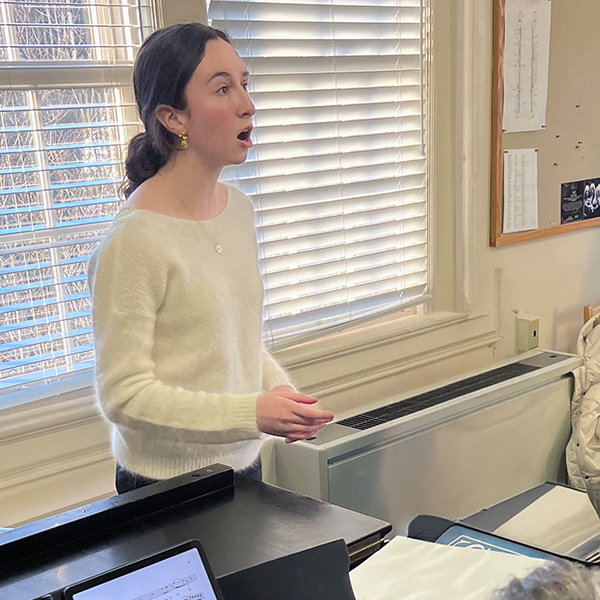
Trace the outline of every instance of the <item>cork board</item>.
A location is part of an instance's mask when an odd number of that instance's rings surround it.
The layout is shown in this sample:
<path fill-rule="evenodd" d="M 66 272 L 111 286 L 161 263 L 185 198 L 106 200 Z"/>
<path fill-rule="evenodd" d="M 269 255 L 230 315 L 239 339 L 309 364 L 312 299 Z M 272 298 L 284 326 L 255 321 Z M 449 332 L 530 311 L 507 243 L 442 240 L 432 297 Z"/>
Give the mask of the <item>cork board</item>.
<path fill-rule="evenodd" d="M 552 0 L 552 22 L 550 40 L 550 64 L 546 128 L 538 131 L 521 133 L 502 133 L 504 73 L 503 74 L 505 0 L 494 0 L 493 31 L 491 210 L 490 217 L 490 245 L 496 247 L 509 245 L 599 226 L 600 218 L 591 218 L 561 224 L 561 190 L 564 183 L 600 179 L 600 0 Z M 503 207 L 503 157 L 505 149 L 536 148 L 538 152 L 538 230 L 506 234 L 502 233 Z"/>

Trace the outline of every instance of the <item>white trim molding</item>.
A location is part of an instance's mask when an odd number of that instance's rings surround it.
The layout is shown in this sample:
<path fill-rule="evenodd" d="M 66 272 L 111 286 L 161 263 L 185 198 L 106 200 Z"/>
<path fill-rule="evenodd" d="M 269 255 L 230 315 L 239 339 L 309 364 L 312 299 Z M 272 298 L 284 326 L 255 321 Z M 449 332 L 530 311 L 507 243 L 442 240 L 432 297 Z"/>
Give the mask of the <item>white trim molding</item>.
<path fill-rule="evenodd" d="M 114 495 L 114 460 L 111 453 L 107 426 L 99 412 L 92 391 L 87 389 L 40 401 L 27 403 L 0 412 L 0 526 L 14 526 L 96 500 Z"/>
<path fill-rule="evenodd" d="M 493 346 L 500 341 L 492 316 L 486 314 L 470 315 L 451 313 L 436 313 L 425 317 L 418 316 L 389 318 L 377 320 L 366 326 L 355 328 L 276 353 L 276 358 L 290 373 L 297 386 L 306 393 L 319 397 L 327 408 L 336 411 L 344 411 L 366 402 L 380 399 L 429 384 L 493 362 Z M 462 360 L 463 366 L 450 372 L 443 366 L 470 355 L 469 360 Z"/>
<path fill-rule="evenodd" d="M 5 445 L 12 444 L 43 435 L 61 432 L 74 427 L 83 426 L 102 421 L 101 416 L 95 401 L 95 394 L 92 388 L 84 388 L 79 390 L 64 394 L 26 403 L 9 408 L 0 411 L 0 448 Z"/>

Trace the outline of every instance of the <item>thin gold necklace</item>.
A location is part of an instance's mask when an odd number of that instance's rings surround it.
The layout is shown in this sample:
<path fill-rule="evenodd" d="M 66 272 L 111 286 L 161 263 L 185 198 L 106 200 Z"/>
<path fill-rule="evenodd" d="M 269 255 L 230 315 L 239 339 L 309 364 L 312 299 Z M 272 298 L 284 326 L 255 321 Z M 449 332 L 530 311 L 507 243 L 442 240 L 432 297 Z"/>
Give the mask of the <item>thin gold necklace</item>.
<path fill-rule="evenodd" d="M 222 246 L 212 237 L 204 223 L 198 219 L 196 217 L 188 206 L 179 198 L 182 204 L 196 222 L 200 224 L 203 228 L 205 232 L 215 245 L 215 249 L 217 253 L 222 254 L 223 250 Z"/>
<path fill-rule="evenodd" d="M 212 237 L 207 228 L 202 221 L 198 219 L 187 205 L 183 199 L 173 190 L 172 190 L 175 195 L 180 202 L 182 206 L 186 209 L 191 216 L 194 221 L 200 224 L 205 232 L 214 244 L 215 249 L 218 254 L 222 254 L 223 250 L 222 246 Z M 162 173 L 159 173 L 159 176 L 166 182 Z"/>

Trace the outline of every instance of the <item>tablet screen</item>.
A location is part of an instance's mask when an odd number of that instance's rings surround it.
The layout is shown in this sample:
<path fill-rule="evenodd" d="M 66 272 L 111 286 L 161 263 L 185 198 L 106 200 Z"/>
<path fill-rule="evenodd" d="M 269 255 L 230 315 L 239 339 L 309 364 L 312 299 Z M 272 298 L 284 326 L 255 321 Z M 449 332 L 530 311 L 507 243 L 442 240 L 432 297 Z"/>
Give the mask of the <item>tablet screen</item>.
<path fill-rule="evenodd" d="M 124 574 L 115 573 L 114 578 L 109 574 L 99 577 L 97 581 L 91 580 L 72 587 L 66 597 L 75 600 L 220 600 L 214 590 L 213 584 L 197 548 L 193 547 L 175 554 L 157 560 L 139 568 L 135 568 Z"/>

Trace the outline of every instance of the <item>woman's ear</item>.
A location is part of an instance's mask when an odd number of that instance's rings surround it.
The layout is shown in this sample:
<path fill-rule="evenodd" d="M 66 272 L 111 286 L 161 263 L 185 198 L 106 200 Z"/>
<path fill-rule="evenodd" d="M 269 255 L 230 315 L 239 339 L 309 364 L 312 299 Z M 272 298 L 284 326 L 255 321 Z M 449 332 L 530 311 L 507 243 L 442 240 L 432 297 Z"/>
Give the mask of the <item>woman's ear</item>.
<path fill-rule="evenodd" d="M 187 120 L 184 114 L 170 106 L 162 104 L 157 106 L 155 113 L 158 120 L 167 130 L 178 136 L 187 132 L 186 123 L 187 125 Z"/>

